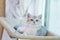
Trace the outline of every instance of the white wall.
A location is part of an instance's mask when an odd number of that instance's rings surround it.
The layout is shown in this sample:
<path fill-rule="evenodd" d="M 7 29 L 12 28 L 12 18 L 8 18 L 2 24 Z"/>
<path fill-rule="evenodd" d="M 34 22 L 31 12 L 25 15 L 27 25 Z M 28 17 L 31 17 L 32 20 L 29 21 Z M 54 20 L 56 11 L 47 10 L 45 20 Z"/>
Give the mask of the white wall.
<path fill-rule="evenodd" d="M 51 0 L 50 3 L 50 13 L 49 26 L 49 31 L 50 31 L 56 35 L 60 35 L 60 0 Z"/>

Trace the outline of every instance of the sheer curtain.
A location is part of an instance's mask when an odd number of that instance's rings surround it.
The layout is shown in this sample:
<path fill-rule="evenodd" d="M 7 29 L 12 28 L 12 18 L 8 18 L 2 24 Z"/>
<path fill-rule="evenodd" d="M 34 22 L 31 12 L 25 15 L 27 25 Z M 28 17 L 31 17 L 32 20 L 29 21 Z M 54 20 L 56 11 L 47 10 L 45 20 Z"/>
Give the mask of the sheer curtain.
<path fill-rule="evenodd" d="M 37 15 L 37 16 L 41 14 L 42 14 L 42 25 L 44 25 L 45 15 L 45 6 L 46 0 L 6 0 L 6 9 L 5 14 L 6 12 L 6 17 L 11 18 L 17 18 L 18 19 L 22 16 L 26 15 L 27 13 L 31 13 L 33 15 Z"/>

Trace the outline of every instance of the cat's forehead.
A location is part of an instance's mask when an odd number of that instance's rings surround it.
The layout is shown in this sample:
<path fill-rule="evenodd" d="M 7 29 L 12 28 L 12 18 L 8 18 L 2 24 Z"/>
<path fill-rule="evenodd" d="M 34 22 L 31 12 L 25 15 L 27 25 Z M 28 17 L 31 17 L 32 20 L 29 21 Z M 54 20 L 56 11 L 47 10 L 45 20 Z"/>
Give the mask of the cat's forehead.
<path fill-rule="evenodd" d="M 33 16 L 33 18 L 37 18 L 37 16 Z"/>
<path fill-rule="evenodd" d="M 38 18 L 38 16 L 33 16 L 34 19 Z"/>

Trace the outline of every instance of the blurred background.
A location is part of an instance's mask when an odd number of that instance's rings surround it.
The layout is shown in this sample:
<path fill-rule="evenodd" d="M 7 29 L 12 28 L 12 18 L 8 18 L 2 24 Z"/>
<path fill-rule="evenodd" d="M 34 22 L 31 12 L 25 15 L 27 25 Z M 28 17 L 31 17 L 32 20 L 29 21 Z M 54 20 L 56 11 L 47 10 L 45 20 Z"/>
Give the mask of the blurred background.
<path fill-rule="evenodd" d="M 48 31 L 49 31 L 55 35 L 57 36 L 60 36 L 60 0 L 44 0 L 42 1 L 42 0 L 40 0 L 40 7 L 41 8 L 40 11 L 38 12 L 43 13 L 44 16 L 43 16 L 43 19 L 44 20 L 43 23 L 48 28 Z M 8 17 L 7 15 L 9 15 L 9 13 L 6 13 L 6 2 L 7 2 L 7 0 L 0 0 L 0 16 L 2 16 L 2 17 Z M 0 24 L 0 40 L 3 32 L 3 29 Z M 23 10 L 23 11 L 26 10 L 26 9 Z M 22 9 L 20 9 L 22 11 Z M 15 13 L 14 15 L 16 15 Z M 11 15 L 9 17 L 11 17 Z M 18 18 L 18 16 L 16 16 Z M 27 8 L 25 7 L 25 8 Z M 41 10 L 43 10 L 41 11 Z M 24 6 L 24 5 L 23 5 Z M 22 7 L 22 6 L 21 7 Z"/>

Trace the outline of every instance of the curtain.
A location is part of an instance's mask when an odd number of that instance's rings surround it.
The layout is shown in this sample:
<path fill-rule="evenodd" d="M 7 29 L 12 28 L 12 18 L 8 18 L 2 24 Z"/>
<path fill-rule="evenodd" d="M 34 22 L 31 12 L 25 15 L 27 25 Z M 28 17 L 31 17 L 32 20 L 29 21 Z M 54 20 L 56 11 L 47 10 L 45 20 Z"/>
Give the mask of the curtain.
<path fill-rule="evenodd" d="M 33 15 L 38 15 L 42 14 L 43 18 L 42 16 L 42 25 L 44 25 L 45 17 L 45 12 L 46 0 L 6 0 L 6 6 L 5 11 L 6 9 L 5 13 L 7 18 L 14 18 L 18 19 L 23 16 L 27 14 L 27 13 L 31 13 Z"/>

